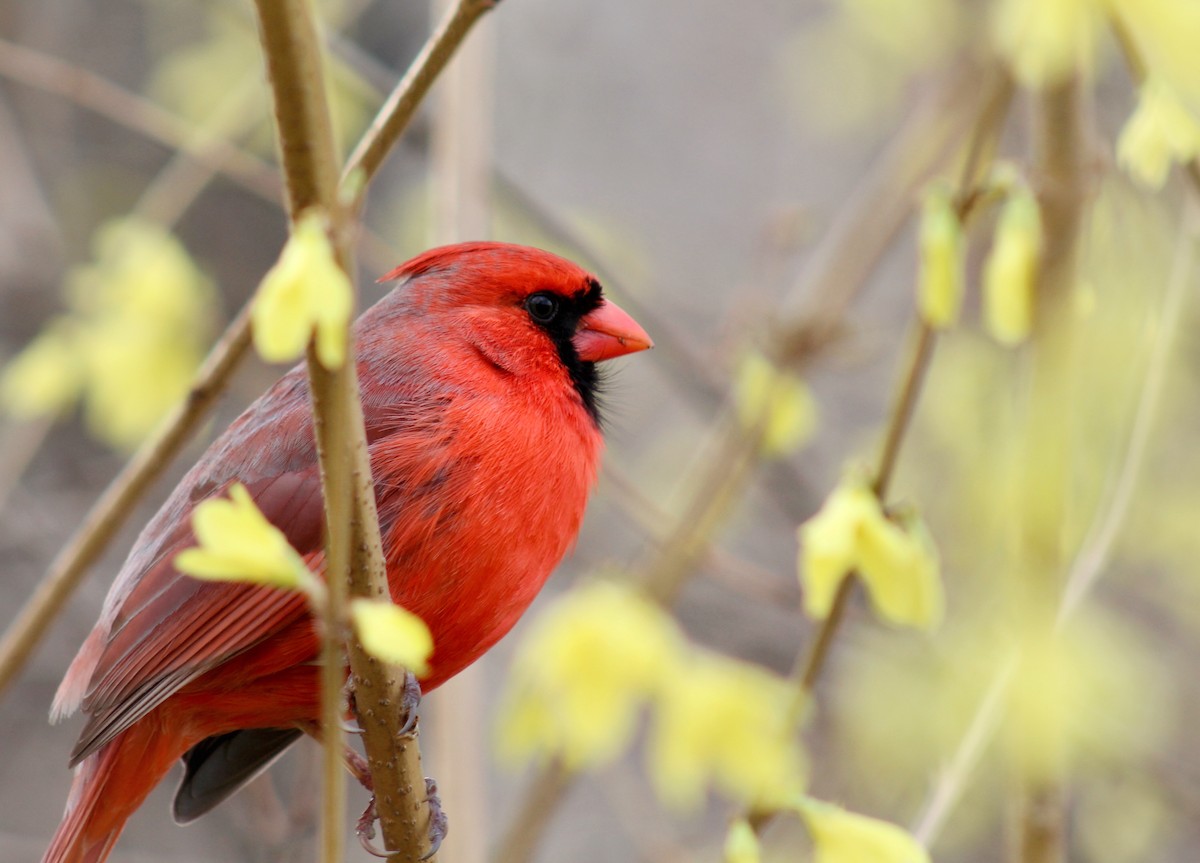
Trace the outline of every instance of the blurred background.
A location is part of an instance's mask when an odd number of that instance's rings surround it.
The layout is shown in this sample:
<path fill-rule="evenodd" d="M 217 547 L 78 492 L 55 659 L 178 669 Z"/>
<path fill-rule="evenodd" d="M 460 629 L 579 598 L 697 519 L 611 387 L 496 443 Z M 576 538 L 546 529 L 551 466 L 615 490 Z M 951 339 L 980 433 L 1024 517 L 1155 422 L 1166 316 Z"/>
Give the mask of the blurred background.
<path fill-rule="evenodd" d="M 922 193 L 932 182 L 953 188 L 972 149 L 1042 196 L 1062 179 L 1044 150 L 1048 105 L 1070 105 L 1078 137 L 1065 143 L 1080 193 L 1066 311 L 1019 348 L 988 336 L 977 288 L 999 207 L 981 204 L 967 226 L 963 315 L 938 340 L 888 499 L 918 506 L 939 549 L 948 612 L 935 635 L 882 623 L 856 592 L 819 678 L 804 730 L 812 794 L 917 830 L 939 861 L 1009 860 L 1022 819 L 1023 764 L 1048 746 L 1059 838 L 1073 861 L 1191 860 L 1200 837 L 1194 660 L 1200 628 L 1200 460 L 1195 456 L 1197 348 L 1192 177 L 1176 169 L 1157 190 L 1119 167 L 1116 146 L 1139 92 L 1104 18 L 1123 5 L 1098 2 L 1038 29 L 1036 2 L 947 0 L 685 0 L 576 3 L 505 0 L 479 26 L 370 189 L 358 261 L 363 306 L 383 293 L 374 278 L 431 244 L 486 236 L 550 248 L 586 264 L 656 339 L 656 351 L 621 361 L 606 385 L 608 464 L 577 547 L 517 630 L 473 669 L 427 700 L 422 728 L 427 773 L 438 778 L 452 825 L 441 859 L 474 863 L 501 847 L 543 770 L 498 765 L 492 728 L 514 652 L 532 620 L 581 577 L 603 571 L 653 579 L 694 642 L 787 676 L 816 629 L 802 610 L 796 532 L 850 467 L 871 471 L 912 351 Z M 8 370 L 0 432 L 0 627 L 11 621 L 98 496 L 176 398 L 219 331 L 249 297 L 286 238 L 266 91 L 251 5 L 233 0 L 180 4 L 146 0 L 8 0 L 0 8 L 0 355 Z M 70 777 L 65 763 L 81 722 L 48 725 L 49 702 L 139 528 L 212 438 L 281 372 L 248 358 L 215 413 L 121 530 L 0 703 L 0 861 L 38 859 L 62 812 Z M 685 815 L 659 803 L 646 777 L 641 735 L 628 754 L 556 793 L 536 860 L 716 860 L 736 805 L 717 795 Z M 186 830 L 171 824 L 167 782 L 130 821 L 114 862 L 313 860 L 315 747 L 305 741 L 252 787 Z M 441 14 L 421 3 L 324 2 L 339 132 L 348 150 Z M 1038 533 L 1050 543 L 1051 607 L 1068 593 L 1073 635 L 1051 657 L 1018 651 L 1016 685 L 998 691 L 1025 606 L 1004 589 L 1032 572 L 1011 539 Z M 788 369 L 812 399 L 779 448 L 758 447 L 735 406 L 746 402 L 746 357 L 762 354 Z M 765 835 L 765 859 L 804 859 L 809 847 L 796 817 L 776 819 Z M 1071 356 L 1049 404 L 1038 396 L 1044 356 Z M 353 788 L 348 824 L 366 799 Z M 370 859 L 349 839 L 350 859 Z"/>

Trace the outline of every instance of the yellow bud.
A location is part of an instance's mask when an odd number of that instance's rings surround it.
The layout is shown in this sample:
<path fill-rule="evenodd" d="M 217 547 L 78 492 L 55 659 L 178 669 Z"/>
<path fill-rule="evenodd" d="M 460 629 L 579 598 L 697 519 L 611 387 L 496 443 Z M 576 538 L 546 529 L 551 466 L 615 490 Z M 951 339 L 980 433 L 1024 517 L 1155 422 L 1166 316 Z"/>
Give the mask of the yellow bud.
<path fill-rule="evenodd" d="M 269 522 L 255 504 L 246 488 L 238 482 L 229 488 L 229 499 L 213 498 L 200 503 L 193 512 L 192 523 L 198 546 L 179 552 L 173 563 L 179 571 L 200 579 L 264 584 L 280 588 L 316 593 L 322 587 L 281 531 Z"/>
<path fill-rule="evenodd" d="M 498 727 L 501 756 L 513 762 L 532 756 L 560 756 L 571 770 L 604 764 L 617 756 L 630 739 L 640 708 L 674 671 L 684 641 L 672 619 L 635 589 L 611 582 L 595 582 L 579 586 L 554 602 L 532 623 L 514 661 L 512 683 Z"/>
<path fill-rule="evenodd" d="M 682 664 L 663 683 L 658 695 L 647 753 L 652 781 L 659 795 L 668 805 L 681 810 L 700 806 L 710 785 L 748 807 L 777 808 L 803 788 L 804 762 L 796 730 L 790 718 L 794 692 L 785 680 L 761 668 L 714 654 L 697 652 L 688 663 Z"/>
<path fill-rule="evenodd" d="M 944 600 L 936 551 L 923 526 L 913 517 L 898 525 L 886 517 L 877 498 L 868 488 L 849 482 L 836 488 L 819 512 L 800 528 L 800 579 L 805 592 L 805 609 L 813 618 L 822 619 L 827 616 L 840 583 L 852 571 L 858 571 L 878 613 L 888 622 L 929 630 L 936 628 L 942 620 Z"/>
<path fill-rule="evenodd" d="M 1137 108 L 1125 125 L 1118 140 L 1117 154 L 1120 165 L 1143 185 L 1156 189 L 1162 187 L 1173 163 L 1181 163 L 1200 157 L 1200 122 L 1179 99 L 1175 91 L 1161 78 L 1151 77 L 1141 88 Z"/>
<path fill-rule="evenodd" d="M 985 263 L 983 273 L 983 296 L 986 325 L 992 336 L 1004 345 L 1016 345 L 1028 338 L 1032 326 L 1036 278 L 1042 243 L 1042 229 L 1040 211 L 1036 200 L 1028 190 L 1020 189 L 1010 195 L 1000 216 L 991 251 Z"/>
<path fill-rule="evenodd" d="M 379 601 L 359 598 L 352 601 L 350 607 L 351 618 L 356 632 L 364 649 L 375 658 L 392 665 L 406 668 L 419 677 L 428 673 L 428 661 L 434 646 L 430 630 L 420 617 L 387 600 Z"/>
<path fill-rule="evenodd" d="M 950 327 L 957 319 L 963 293 L 964 244 L 961 225 L 949 195 L 945 190 L 935 189 L 926 196 L 919 232 L 918 306 L 922 317 L 929 326 L 939 329 Z"/>
<path fill-rule="evenodd" d="M 254 343 L 260 355 L 269 362 L 289 362 L 302 355 L 310 341 L 315 337 L 318 360 L 328 369 L 339 368 L 345 361 L 349 320 L 353 304 L 353 292 L 349 279 L 336 260 L 320 214 L 311 211 L 297 221 L 278 261 L 264 277 L 255 300 L 252 315 Z"/>
<path fill-rule="evenodd" d="M 1195 112 L 1200 111 L 1200 59 L 1195 48 L 1200 42 L 1200 5 L 1193 0 L 1107 0 L 1111 13 L 1118 18 L 1148 68 L 1150 77 L 1162 79 Z"/>
<path fill-rule="evenodd" d="M 739 818 L 732 823 L 726 837 L 723 851 L 724 863 L 760 863 L 761 857 L 761 847 L 757 836 L 751 826 L 745 818 Z"/>
<path fill-rule="evenodd" d="M 910 833 L 889 822 L 849 812 L 837 806 L 806 797 L 797 806 L 809 829 L 815 848 L 814 863 L 929 863 L 929 853 Z"/>
<path fill-rule="evenodd" d="M 808 386 L 801 378 L 777 367 L 761 353 L 751 352 L 744 357 L 738 372 L 736 390 L 738 416 L 744 426 L 751 428 L 763 423 L 762 449 L 766 455 L 784 455 L 801 447 L 812 435 L 816 422 L 816 405 Z"/>
<path fill-rule="evenodd" d="M 77 398 L 83 385 L 84 373 L 75 347 L 78 337 L 69 320 L 64 318 L 52 323 L 7 364 L 0 376 L 0 403 L 6 412 L 20 419 L 29 419 L 56 414 L 70 406 Z"/>
<path fill-rule="evenodd" d="M 1038 88 L 1056 85 L 1074 74 L 1089 74 L 1093 66 L 1097 42 L 1106 9 L 1106 0 L 998 0 L 993 8 L 992 32 L 997 48 L 1009 62 L 1018 81 L 1027 87 Z"/>

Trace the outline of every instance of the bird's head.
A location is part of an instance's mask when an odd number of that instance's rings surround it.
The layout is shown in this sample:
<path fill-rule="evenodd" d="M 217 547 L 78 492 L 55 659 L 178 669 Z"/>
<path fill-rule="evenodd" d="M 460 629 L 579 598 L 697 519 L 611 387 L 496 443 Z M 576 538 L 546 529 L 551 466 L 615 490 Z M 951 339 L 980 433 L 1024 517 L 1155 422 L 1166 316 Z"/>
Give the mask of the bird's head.
<path fill-rule="evenodd" d="M 595 363 L 653 347 L 652 341 L 640 325 L 621 308 L 605 298 L 598 279 L 568 260 L 539 249 L 506 243 L 472 242 L 431 249 L 388 273 L 380 281 L 405 279 L 405 305 L 413 312 L 440 316 L 464 329 L 472 343 L 486 359 L 506 371 L 518 374 L 545 368 L 550 363 L 562 365 L 589 411 L 595 415 Z"/>

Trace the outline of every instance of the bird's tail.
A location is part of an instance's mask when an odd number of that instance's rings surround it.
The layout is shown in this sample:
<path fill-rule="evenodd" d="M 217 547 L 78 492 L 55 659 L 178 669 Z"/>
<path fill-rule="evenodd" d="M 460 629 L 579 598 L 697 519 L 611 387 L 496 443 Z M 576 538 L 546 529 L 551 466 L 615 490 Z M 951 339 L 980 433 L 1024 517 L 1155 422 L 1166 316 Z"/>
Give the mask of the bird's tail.
<path fill-rule="evenodd" d="M 165 734 L 156 711 L 80 762 L 76 769 L 63 818 L 41 863 L 105 863 L 127 820 L 165 775 L 181 752 L 180 744 L 169 731 Z"/>

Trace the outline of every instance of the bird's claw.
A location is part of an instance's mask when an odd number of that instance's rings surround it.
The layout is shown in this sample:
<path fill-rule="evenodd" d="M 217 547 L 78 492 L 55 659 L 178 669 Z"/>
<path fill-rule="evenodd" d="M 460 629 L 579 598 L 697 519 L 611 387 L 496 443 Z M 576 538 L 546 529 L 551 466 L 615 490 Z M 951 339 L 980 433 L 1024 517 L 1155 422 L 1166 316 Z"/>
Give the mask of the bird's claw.
<path fill-rule="evenodd" d="M 429 808 L 429 840 L 431 844 L 430 850 L 419 859 L 423 861 L 435 856 L 448 832 L 448 818 L 442 807 L 437 791 L 437 784 L 432 778 L 426 777 L 425 781 L 426 789 L 426 802 Z"/>
<path fill-rule="evenodd" d="M 374 857 L 385 858 L 392 856 L 392 852 L 384 851 L 375 847 L 372 842 L 375 836 L 374 822 L 377 818 L 376 803 L 375 795 L 372 795 L 364 811 L 357 821 L 356 828 L 356 834 L 363 849 Z"/>
<path fill-rule="evenodd" d="M 418 716 L 418 710 L 422 696 L 421 688 L 418 680 L 411 671 L 406 671 L 400 707 L 405 721 L 399 731 L 399 736 L 406 736 L 412 733 L 416 727 Z"/>
<path fill-rule="evenodd" d="M 448 832 L 448 820 L 438 797 L 436 782 L 431 778 L 425 778 L 426 794 L 425 802 L 429 808 L 428 836 L 431 848 L 418 859 L 425 862 L 437 854 Z M 376 834 L 374 823 L 378 817 L 375 798 L 373 794 L 356 825 L 356 834 L 363 849 L 373 856 L 384 859 L 398 852 L 378 849 L 372 842 Z"/>

